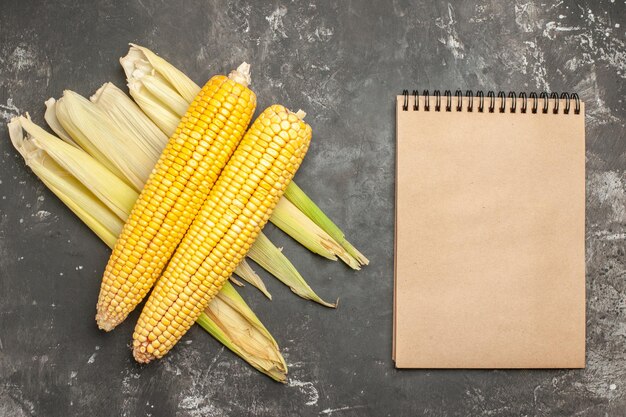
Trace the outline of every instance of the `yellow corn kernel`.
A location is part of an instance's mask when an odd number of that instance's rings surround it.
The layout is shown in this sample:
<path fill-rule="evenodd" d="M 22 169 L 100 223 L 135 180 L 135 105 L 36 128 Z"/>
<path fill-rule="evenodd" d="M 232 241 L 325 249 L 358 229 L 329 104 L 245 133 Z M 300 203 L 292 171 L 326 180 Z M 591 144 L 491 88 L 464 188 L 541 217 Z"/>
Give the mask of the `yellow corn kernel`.
<path fill-rule="evenodd" d="M 139 335 L 155 330 L 152 320 L 157 320 L 156 327 L 166 325 L 158 345 L 147 339 L 134 338 L 133 353 L 136 360 L 143 363 L 162 357 L 173 347 L 198 317 L 241 261 L 267 221 L 271 213 L 302 160 L 310 142 L 312 129 L 303 121 L 301 112 L 294 114 L 282 106 L 274 105 L 264 111 L 251 126 L 217 181 L 156 285 L 141 314 L 134 332 Z M 292 162 L 289 170 L 275 168 L 281 156 Z M 243 209 L 235 211 L 230 209 L 232 201 L 241 201 Z M 252 171 L 246 171 L 238 168 L 253 160 Z M 200 251 L 203 255 L 200 263 L 194 258 Z M 254 151 L 261 152 L 260 158 Z M 269 147 L 274 143 L 282 145 Z M 207 234 L 206 227 L 212 227 Z"/>
<path fill-rule="evenodd" d="M 211 78 L 196 97 L 168 143 L 133 208 L 106 267 L 98 300 L 96 320 L 100 328 L 109 331 L 126 318 L 150 290 L 195 217 L 241 138 L 250 121 L 256 107 L 256 98 L 253 92 L 247 88 L 249 77 L 247 64 L 243 64 L 228 77 L 220 75 Z M 219 119 L 219 125 L 232 125 L 228 131 L 217 127 Z M 122 290 L 122 284 L 128 285 L 129 290 Z"/>

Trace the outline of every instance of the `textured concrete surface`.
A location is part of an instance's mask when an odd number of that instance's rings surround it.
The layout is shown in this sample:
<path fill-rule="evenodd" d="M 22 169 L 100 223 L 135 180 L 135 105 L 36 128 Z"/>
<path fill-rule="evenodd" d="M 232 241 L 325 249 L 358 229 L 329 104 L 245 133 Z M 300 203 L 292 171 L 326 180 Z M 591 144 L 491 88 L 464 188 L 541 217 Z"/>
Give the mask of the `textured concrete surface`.
<path fill-rule="evenodd" d="M 143 368 L 134 364 L 127 346 L 135 316 L 111 335 L 97 331 L 93 319 L 100 276 L 109 250 L 35 178 L 10 146 L 4 125 L 0 130 L 0 416 L 247 416 L 514 416 L 621 416 L 626 414 L 626 256 L 626 162 L 624 82 L 626 75 L 626 8 L 623 0 L 552 1 L 380 2 L 229 2 L 140 0 L 87 2 L 77 1 L 2 0 L 0 26 L 0 123 L 25 110 L 41 123 L 44 99 L 70 88 L 88 95 L 108 79 L 123 87 L 123 77 L 117 61 L 130 41 L 150 46 L 200 82 L 245 60 L 251 63 L 260 108 L 275 101 L 306 110 L 316 136 L 298 178 L 300 185 L 343 227 L 349 238 L 369 256 L 373 264 L 359 273 L 311 255 L 271 226 L 266 229 L 323 298 L 341 297 L 340 309 L 333 311 L 299 299 L 278 282 L 263 274 L 275 301 L 269 302 L 257 291 L 246 286 L 243 295 L 277 339 L 290 366 L 290 381 L 285 387 L 262 376 L 199 329 L 193 329 L 167 359 Z M 586 370 L 523 371 L 395 371 L 391 359 L 394 115 L 393 96 L 405 88 L 458 88 L 528 91 L 577 91 L 587 106 L 587 211 L 588 365 Z"/>

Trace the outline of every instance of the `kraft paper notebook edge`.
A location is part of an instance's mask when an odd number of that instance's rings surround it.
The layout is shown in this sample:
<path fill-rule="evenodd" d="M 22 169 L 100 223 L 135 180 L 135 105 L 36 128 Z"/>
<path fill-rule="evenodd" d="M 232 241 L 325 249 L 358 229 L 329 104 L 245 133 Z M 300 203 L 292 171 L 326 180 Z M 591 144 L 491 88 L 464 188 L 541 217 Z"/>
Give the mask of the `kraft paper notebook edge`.
<path fill-rule="evenodd" d="M 393 301 L 392 324 L 392 359 L 395 363 L 396 355 L 396 322 L 397 310 L 396 312 L 397 284 L 396 280 L 397 274 L 397 246 L 396 242 L 397 230 L 397 220 L 398 216 L 397 209 L 397 186 L 398 182 L 397 167 L 398 167 L 397 160 L 397 139 L 395 142 L 396 150 L 394 159 L 395 163 L 394 172 L 394 240 L 393 238 L 394 246 L 394 260 L 393 264 L 394 270 L 393 277 L 394 281 L 393 290 Z M 398 118 L 396 115 L 395 132 L 396 139 L 398 132 Z"/>
<path fill-rule="evenodd" d="M 401 191 L 399 185 L 403 183 L 404 178 L 402 176 L 408 174 L 403 169 L 401 162 L 400 153 L 403 149 L 400 143 L 402 130 L 400 113 L 402 105 L 403 96 L 398 96 L 397 100 L 396 131 L 396 197 L 395 199 L 396 205 L 395 209 L 396 217 L 394 224 L 395 233 L 394 240 L 394 298 L 393 323 L 394 327 L 392 349 L 392 355 L 397 367 L 464 367 L 488 367 L 505 368 L 510 367 L 514 368 L 519 367 L 544 367 L 548 368 L 553 366 L 560 367 L 584 367 L 584 342 L 585 324 L 584 263 L 584 156 L 584 103 L 576 104 L 580 105 L 581 110 L 580 115 L 576 115 L 577 119 L 570 115 L 570 119 L 564 119 L 567 115 L 551 115 L 550 123 L 546 124 L 546 118 L 543 122 L 539 123 L 546 133 L 539 133 L 539 135 L 544 135 L 549 142 L 551 133 L 555 136 L 557 140 L 561 140 L 565 148 L 571 148 L 564 150 L 571 154 L 576 161 L 572 162 L 564 162 L 558 159 L 553 160 L 557 165 L 562 164 L 562 168 L 557 168 L 553 175 L 556 177 L 551 179 L 557 182 L 562 180 L 565 185 L 573 190 L 576 195 L 574 203 L 580 204 L 581 197 L 582 195 L 582 207 L 575 208 L 579 212 L 574 214 L 574 218 L 579 235 L 573 238 L 580 247 L 570 248 L 571 252 L 575 254 L 577 259 L 574 261 L 575 279 L 571 277 L 571 283 L 567 275 L 557 273 L 556 279 L 561 280 L 566 284 L 572 283 L 576 288 L 570 292 L 574 295 L 575 302 L 569 304 L 563 303 L 564 306 L 572 309 L 572 317 L 576 318 L 577 322 L 572 325 L 571 333 L 563 332 L 566 338 L 573 334 L 571 341 L 576 347 L 573 351 L 569 353 L 570 359 L 561 361 L 557 360 L 553 362 L 549 359 L 545 361 L 534 361 L 532 357 L 526 357 L 521 363 L 516 363 L 514 358 L 508 363 L 505 355 L 499 355 L 498 360 L 484 360 L 465 361 L 462 359 L 457 361 L 453 361 L 446 366 L 446 361 L 439 363 L 434 359 L 431 364 L 426 360 L 421 362 L 416 366 L 411 362 L 411 358 L 407 358 L 405 350 L 406 344 L 403 340 L 406 336 L 405 334 L 406 326 L 406 318 L 402 315 L 407 311 L 404 305 L 398 305 L 398 299 L 404 299 L 403 294 L 405 283 L 403 277 L 399 277 L 398 258 L 405 256 L 402 252 L 403 248 L 398 243 L 398 230 L 407 226 L 401 222 L 403 215 L 398 200 L 398 196 Z M 532 131 L 534 123 L 531 118 L 525 118 L 520 115 L 512 116 L 494 114 L 490 117 L 500 117 L 499 121 L 491 122 L 483 117 L 482 122 L 487 121 L 486 126 L 488 130 L 490 122 L 494 126 L 499 129 L 498 134 L 503 135 L 507 134 L 506 130 L 501 129 L 510 121 L 517 124 L 516 129 L 523 128 L 525 122 Z M 450 124 L 450 121 L 456 122 L 460 120 L 467 125 L 468 129 L 459 138 L 459 140 L 467 139 L 477 135 L 489 134 L 489 132 L 482 132 L 473 125 L 477 119 L 469 118 L 466 115 L 460 119 L 446 119 Z M 571 136 L 571 140 L 576 142 L 573 146 L 562 137 L 559 138 L 559 132 L 551 132 L 551 124 L 554 121 L 561 124 L 563 131 L 560 136 L 567 135 Z M 424 134 L 434 127 L 427 125 L 430 119 L 424 119 L 424 113 L 419 120 L 421 124 L 419 134 Z M 548 246 L 548 249 L 552 250 L 553 259 L 548 259 L 549 263 L 546 265 L 551 268 L 550 262 L 560 259 L 561 254 L 558 249 Z M 574 167 L 576 179 L 570 178 L 558 169 L 568 168 L 569 167 Z M 512 150 L 516 152 L 520 149 L 524 150 L 524 147 L 517 146 L 514 141 L 507 142 L 503 141 L 504 146 L 509 146 Z M 534 143 L 538 151 L 544 147 L 542 143 L 537 141 L 537 135 L 527 139 Z M 453 103 L 455 107 L 457 102 L 453 99 L 446 102 L 446 98 L 441 98 L 440 104 L 442 112 L 447 103 Z M 525 179 L 505 170 L 505 174 L 510 175 L 513 180 L 522 180 L 523 183 Z M 420 168 L 416 166 L 412 165 L 410 174 L 416 175 L 420 175 Z M 540 165 L 545 163 L 542 159 L 538 159 L 538 164 L 537 168 L 541 170 L 547 167 Z M 438 335 L 435 333 L 429 335 L 427 328 L 422 336 L 426 338 Z M 560 101 L 561 111 L 564 111 L 564 106 L 572 104 L 564 101 Z M 543 313 L 551 313 L 545 306 L 538 309 Z M 542 201 L 537 199 L 537 195 L 541 196 L 541 193 L 536 195 L 531 192 L 529 196 L 540 202 Z M 518 132 L 512 135 L 518 135 L 520 139 L 524 139 L 524 135 Z M 431 108 L 434 104 L 435 97 L 430 97 L 431 101 Z M 445 130 L 449 126 L 443 125 L 438 128 Z M 535 238 L 531 236 L 528 242 L 533 243 Z M 534 256 L 531 245 L 528 253 Z M 535 115 L 532 117 L 549 117 L 546 115 Z M 549 106 L 554 105 L 555 101 L 549 101 Z M 576 122 L 574 127 L 570 126 L 572 121 Z M 472 101 L 478 106 L 477 98 Z M 552 354 L 555 352 L 548 349 L 547 352 Z M 507 107 L 511 102 L 505 100 Z M 520 161 L 521 166 L 524 167 L 524 161 Z M 419 150 L 410 150 L 411 154 Z M 535 179 L 535 184 L 542 184 Z M 539 215 L 546 215 L 539 210 Z M 521 273 L 513 271 L 514 275 Z M 557 342 L 561 343 L 563 342 L 560 338 Z M 545 145 L 549 148 L 555 144 L 550 145 Z M 473 174 L 480 173 L 480 169 Z M 420 215 L 419 210 L 415 215 Z M 515 221 L 511 224 L 515 227 Z M 422 311 L 422 313 L 428 313 L 428 311 Z M 496 101 L 498 107 L 500 102 Z M 510 161 L 516 162 L 514 158 Z M 484 103 L 489 103 L 486 99 Z M 403 152 L 408 152 L 405 148 Z M 444 286 L 442 290 L 447 290 Z M 420 341 L 416 339 L 416 344 Z M 571 230 L 570 234 L 575 233 Z M 551 163 L 548 157 L 547 161 Z M 419 311 L 419 305 L 416 310 Z M 582 321 L 580 319 L 582 312 Z M 536 336 L 530 335 L 531 338 Z M 503 119 L 507 117 L 511 119 Z M 444 140 L 446 135 L 443 135 Z"/>

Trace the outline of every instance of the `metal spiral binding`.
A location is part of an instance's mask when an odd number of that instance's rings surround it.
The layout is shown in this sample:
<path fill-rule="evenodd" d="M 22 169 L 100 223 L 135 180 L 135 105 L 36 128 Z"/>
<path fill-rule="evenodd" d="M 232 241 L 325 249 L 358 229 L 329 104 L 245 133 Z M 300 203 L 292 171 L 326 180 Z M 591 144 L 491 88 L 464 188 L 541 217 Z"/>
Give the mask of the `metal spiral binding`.
<path fill-rule="evenodd" d="M 563 114 L 569 114 L 572 100 L 574 101 L 574 114 L 580 114 L 581 105 L 579 96 L 575 93 L 563 93 L 559 94 L 555 92 L 549 93 L 544 91 L 539 94 L 532 92 L 527 95 L 525 92 L 516 93 L 511 91 L 507 94 L 503 91 L 496 92 L 489 90 L 486 95 L 489 102 L 487 109 L 488 113 L 495 113 L 496 96 L 500 99 L 499 114 L 507 111 L 506 105 L 508 96 L 511 104 L 508 111 L 516 114 L 518 101 L 521 100 L 520 113 L 527 113 L 528 109 L 533 113 L 537 113 L 540 108 L 538 103 L 542 100 L 541 113 L 545 114 L 549 113 L 549 100 L 555 100 L 552 109 L 552 114 L 559 114 L 560 100 L 565 100 L 565 105 L 563 109 Z M 467 112 L 474 112 L 474 94 L 473 90 L 467 90 L 464 96 L 462 90 L 456 90 L 454 95 L 457 99 L 456 112 L 463 112 L 463 97 L 467 98 Z M 452 90 L 444 90 L 445 102 L 444 110 L 442 110 L 440 90 L 434 90 L 433 95 L 435 99 L 434 111 L 452 112 Z M 479 100 L 477 111 L 481 113 L 485 111 L 485 95 L 482 90 L 478 90 L 475 95 Z M 412 90 L 413 102 L 413 111 L 419 111 L 419 101 L 420 95 L 418 90 Z M 423 90 L 424 104 L 424 111 L 431 111 L 429 90 Z M 404 97 L 402 111 L 409 111 L 409 90 L 403 90 Z"/>

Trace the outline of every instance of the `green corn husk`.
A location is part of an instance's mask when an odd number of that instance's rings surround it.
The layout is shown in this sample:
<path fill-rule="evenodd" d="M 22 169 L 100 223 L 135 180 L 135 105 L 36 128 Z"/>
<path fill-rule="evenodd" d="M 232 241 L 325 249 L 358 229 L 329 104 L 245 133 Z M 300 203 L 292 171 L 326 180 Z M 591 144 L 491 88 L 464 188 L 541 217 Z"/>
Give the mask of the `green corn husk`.
<path fill-rule="evenodd" d="M 126 75 L 131 96 L 135 99 L 144 112 L 168 135 L 172 134 L 176 128 L 180 119 L 201 88 L 172 65 L 146 48 L 131 44 L 128 54 L 120 60 Z M 306 199 L 301 198 L 292 202 L 307 216 L 296 216 L 293 211 L 274 211 L 269 220 L 310 250 L 326 258 L 336 260 L 337 256 L 352 268 L 359 269 L 361 265 L 366 265 L 370 262 L 346 240 L 343 233 L 292 181 L 287 188 L 286 196 L 303 194 Z M 318 232 L 320 228 L 326 233 L 321 237 Z"/>
<path fill-rule="evenodd" d="M 327 307 L 335 308 L 338 303 L 328 303 L 321 299 L 308 285 L 304 279 L 290 261 L 286 257 L 277 256 L 283 252 L 271 243 L 271 241 L 263 234 L 259 234 L 258 238 L 249 250 L 248 256 L 282 282 L 286 285 L 290 287 L 293 292 L 303 298 L 311 300 Z"/>
<path fill-rule="evenodd" d="M 115 245 L 116 239 L 123 226 L 123 220 L 111 210 L 93 193 L 67 170 L 55 161 L 55 157 L 47 153 L 41 145 L 43 136 L 47 142 L 55 141 L 64 144 L 62 140 L 49 134 L 25 117 L 16 117 L 8 125 L 10 139 L 27 164 L 49 189 L 56 195 L 98 236 L 111 248 Z M 277 381 L 286 382 L 287 367 L 275 340 L 253 312 L 232 286 L 227 282 L 214 300 L 210 303 L 197 321 L 210 334 L 252 366 Z M 80 149 L 84 160 L 78 162 L 88 166 L 96 161 Z M 66 155 L 62 153 L 55 153 L 56 158 L 62 158 L 67 164 Z M 24 132 L 28 134 L 28 139 L 24 138 Z M 60 146 L 63 151 L 68 149 Z"/>
<path fill-rule="evenodd" d="M 275 250 L 269 252 L 275 259 L 270 259 L 266 262 L 258 262 L 263 268 L 269 271 L 265 266 L 267 262 L 275 264 L 275 269 L 281 271 L 283 277 L 292 276 L 287 279 L 295 286 L 293 291 L 297 294 L 310 294 L 311 289 L 297 272 L 289 260 L 274 246 Z M 298 220 L 307 226 L 298 228 L 290 216 L 285 216 L 284 223 L 289 224 L 293 230 L 292 235 L 297 241 L 302 241 L 302 237 L 312 236 L 313 230 L 320 230 L 310 219 L 305 216 L 300 216 Z M 241 277 L 258 289 L 271 299 L 267 290 L 260 277 L 250 269 L 244 269 L 246 265 L 239 265 L 235 271 L 235 274 Z M 145 116 L 137 106 L 126 106 L 123 112 L 119 112 L 119 117 L 127 120 L 117 122 L 121 125 L 138 125 L 135 120 Z M 122 101 L 121 96 L 117 95 L 111 96 L 111 100 L 100 101 L 99 104 L 104 112 L 108 114 L 111 112 L 110 107 L 121 107 L 123 104 L 117 102 Z M 333 246 L 329 242 L 328 246 L 320 246 L 318 251 L 322 252 L 327 247 L 346 253 L 337 243 Z M 148 142 L 157 143 L 160 139 L 144 133 L 146 136 L 144 140 Z M 314 293 L 305 298 L 313 300 L 317 300 L 321 298 Z M 256 261 L 255 257 L 258 251 L 251 251 L 248 255 L 252 260 Z M 291 264 L 291 268 L 281 270 L 281 265 Z M 99 91 L 106 92 L 107 83 Z M 107 121 L 102 122 L 103 129 L 106 129 Z M 327 257 L 337 259 L 331 252 Z M 56 115 L 63 122 L 63 115 Z M 122 147 L 118 152 L 126 152 Z M 328 242 L 332 241 L 331 237 L 327 237 Z M 258 244 L 256 242 L 251 246 L 253 247 Z M 152 165 L 156 164 L 156 157 Z M 134 138 L 134 135 L 129 135 L 130 138 Z M 302 232 L 305 230 L 309 231 L 306 233 Z M 144 132 L 149 132 L 152 130 L 147 130 Z M 313 236 L 321 239 L 316 235 Z M 152 123 L 148 121 L 144 123 Z"/>
<path fill-rule="evenodd" d="M 232 286 L 227 283 L 211 303 L 211 308 L 206 310 L 197 321 L 198 324 L 241 357 L 245 354 L 250 359 L 246 359 L 252 366 L 279 382 L 286 382 L 287 366 L 274 339 L 250 309 L 242 309 L 240 305 L 245 305 L 245 302 Z M 246 346 L 246 352 L 239 351 L 239 346 Z M 229 326 L 224 325 L 224 320 L 228 320 Z"/>
<path fill-rule="evenodd" d="M 272 300 L 272 297 L 261 278 L 252 268 L 245 258 L 237 267 L 234 273 L 246 281 L 254 286 L 265 295 L 268 299 Z M 234 281 L 231 276 L 231 281 L 235 282 Z"/>
<path fill-rule="evenodd" d="M 273 212 L 273 223 L 282 230 L 313 252 L 325 256 L 324 251 L 329 250 L 336 255 L 329 259 L 336 260 L 338 256 L 348 265 L 352 268 L 358 270 L 360 266 L 359 262 L 347 253 L 343 247 L 338 244 L 335 240 L 316 224 L 307 224 L 312 221 L 287 198 L 280 199 Z M 307 225 L 308 233 L 302 233 L 302 227 L 303 223 Z"/>
<path fill-rule="evenodd" d="M 346 240 L 344 234 L 324 213 L 293 181 L 287 188 L 284 196 L 332 237 L 337 242 L 361 265 L 368 265 L 370 261 Z"/>

